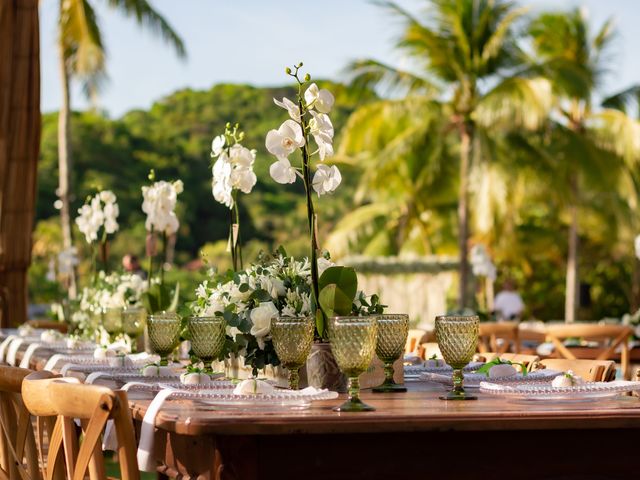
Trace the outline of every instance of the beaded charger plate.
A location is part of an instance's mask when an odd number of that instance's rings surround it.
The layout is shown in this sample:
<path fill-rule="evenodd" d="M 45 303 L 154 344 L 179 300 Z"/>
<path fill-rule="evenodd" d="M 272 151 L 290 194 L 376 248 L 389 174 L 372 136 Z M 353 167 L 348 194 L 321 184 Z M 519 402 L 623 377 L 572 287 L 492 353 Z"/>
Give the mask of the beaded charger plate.
<path fill-rule="evenodd" d="M 449 374 L 454 370 L 451 366 L 446 364 L 438 367 L 428 367 L 423 364 L 421 365 L 404 366 L 404 375 L 406 380 L 420 380 L 421 375 L 426 373 Z M 472 362 L 463 368 L 463 372 L 471 372 L 481 367 L 485 363 L 479 362 Z"/>
<path fill-rule="evenodd" d="M 545 369 L 543 370 L 537 370 L 530 372 L 525 376 L 520 373 L 512 376 L 499 377 L 489 379 L 486 374 L 476 373 L 464 373 L 464 388 L 479 389 L 482 382 L 490 382 L 496 384 L 511 384 L 525 382 L 538 384 L 542 382 L 549 382 L 563 372 Z M 425 373 L 420 376 L 421 380 L 438 383 L 449 387 L 452 386 L 452 376 L 449 374 L 429 373 Z"/>
<path fill-rule="evenodd" d="M 278 390 L 268 394 L 236 394 L 232 392 L 236 385 L 227 381 L 214 381 L 208 384 L 190 385 L 181 385 L 163 384 L 162 387 L 176 388 L 176 392 L 172 394 L 172 398 L 193 400 L 212 408 L 217 409 L 245 411 L 258 411 L 262 413 L 275 412 L 286 410 L 307 410 L 313 401 L 338 399 L 338 393 L 326 390 L 317 390 L 312 392 L 284 390 Z M 230 383 L 229 387 L 223 384 Z"/>
<path fill-rule="evenodd" d="M 623 393 L 640 390 L 640 382 L 622 381 L 615 381 L 611 382 L 589 382 L 569 387 L 553 387 L 550 383 L 544 384 L 527 382 L 522 384 L 514 385 L 497 384 L 493 382 L 481 382 L 480 391 L 487 394 L 501 396 L 516 400 L 529 401 L 552 401 L 573 402 L 596 401 L 602 399 L 614 397 Z"/>

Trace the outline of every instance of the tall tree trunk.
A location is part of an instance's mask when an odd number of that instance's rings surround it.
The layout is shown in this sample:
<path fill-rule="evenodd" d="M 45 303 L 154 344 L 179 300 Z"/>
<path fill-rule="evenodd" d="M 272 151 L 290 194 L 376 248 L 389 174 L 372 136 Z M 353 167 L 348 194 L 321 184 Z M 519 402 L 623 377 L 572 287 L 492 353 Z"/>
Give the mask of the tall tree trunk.
<path fill-rule="evenodd" d="M 61 77 L 62 93 L 62 102 L 60 108 L 58 122 L 58 154 L 59 182 L 57 194 L 61 202 L 60 215 L 63 245 L 65 251 L 73 246 L 73 241 L 71 225 L 70 196 L 70 186 L 71 180 L 70 175 L 72 163 L 70 143 L 70 79 L 62 44 L 60 45 L 59 60 L 59 65 Z M 75 267 L 70 276 L 69 294 L 71 298 L 75 298 L 77 292 L 76 285 Z"/>
<path fill-rule="evenodd" d="M 579 190 L 577 174 L 574 172 L 571 176 L 570 183 L 572 198 L 570 208 L 570 217 L 569 236 L 565 294 L 565 322 L 575 322 L 576 312 L 579 296 L 578 252 L 579 247 L 578 242 L 578 216 Z"/>
<path fill-rule="evenodd" d="M 468 201 L 469 193 L 468 176 L 471 154 L 472 128 L 468 123 L 463 122 L 460 128 L 460 179 L 458 205 L 459 269 L 459 284 L 458 307 L 460 309 L 467 307 L 468 287 L 469 270 L 468 259 L 468 238 L 469 234 Z"/>

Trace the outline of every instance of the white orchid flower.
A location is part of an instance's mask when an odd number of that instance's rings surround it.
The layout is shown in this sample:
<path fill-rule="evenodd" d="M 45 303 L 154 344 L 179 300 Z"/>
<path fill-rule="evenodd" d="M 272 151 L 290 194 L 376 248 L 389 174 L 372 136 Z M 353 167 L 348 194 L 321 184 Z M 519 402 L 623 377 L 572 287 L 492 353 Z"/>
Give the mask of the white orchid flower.
<path fill-rule="evenodd" d="M 310 111 L 312 118 L 309 122 L 310 131 L 318 147 L 318 151 L 321 162 L 327 157 L 332 156 L 334 152 L 333 145 L 334 128 L 328 115 L 324 114 L 320 114 L 314 111 Z"/>
<path fill-rule="evenodd" d="M 327 89 L 319 89 L 315 83 L 312 83 L 305 92 L 304 97 L 309 109 L 314 108 L 321 113 L 329 113 L 331 110 L 335 101 L 334 96 Z"/>
<path fill-rule="evenodd" d="M 240 168 L 236 168 L 231 172 L 231 176 L 230 178 L 232 186 L 246 194 L 249 194 L 257 182 L 257 178 L 255 174 L 251 168 L 246 168 L 242 167 Z"/>
<path fill-rule="evenodd" d="M 266 149 L 272 154 L 278 157 L 286 157 L 305 144 L 305 141 L 302 130 L 299 124 L 292 120 L 286 120 L 279 128 L 278 130 L 270 130 L 267 135 L 266 140 Z"/>
<path fill-rule="evenodd" d="M 301 118 L 299 106 L 289 99 L 283 96 L 282 101 L 278 101 L 277 99 L 273 99 L 275 104 L 280 107 L 286 110 L 289 114 L 290 118 L 299 123 L 301 122 Z"/>
<path fill-rule="evenodd" d="M 111 204 L 115 203 L 117 199 L 115 195 L 112 191 L 108 190 L 104 190 L 99 193 L 99 196 L 100 200 L 106 204 Z"/>
<path fill-rule="evenodd" d="M 273 179 L 278 183 L 283 184 L 290 184 L 295 182 L 296 178 L 296 170 L 291 165 L 290 161 L 285 157 L 279 157 L 277 161 L 273 163 L 270 167 L 270 174 Z"/>
<path fill-rule="evenodd" d="M 229 157 L 230 162 L 235 165 L 238 165 L 242 167 L 251 167 L 255 160 L 256 155 L 255 150 L 251 150 L 239 144 L 236 144 L 230 148 Z"/>
<path fill-rule="evenodd" d="M 317 192 L 319 196 L 324 194 L 331 193 L 340 185 L 342 179 L 340 172 L 336 166 L 329 166 L 323 164 L 319 165 L 315 174 L 314 175 L 312 183 L 313 189 Z"/>
<path fill-rule="evenodd" d="M 232 208 L 234 203 L 232 196 L 231 174 L 232 168 L 227 156 L 226 153 L 222 153 L 216 161 L 212 169 L 213 178 L 212 181 L 212 193 L 216 201 L 225 205 L 229 208 Z"/>
<path fill-rule="evenodd" d="M 179 222 L 174 211 L 177 203 L 177 195 L 183 191 L 184 187 L 182 181 L 179 180 L 172 183 L 164 181 L 155 182 L 151 187 L 146 186 L 142 187 L 143 199 L 142 210 L 147 216 L 145 223 L 145 228 L 149 231 L 154 231 L 163 232 L 170 235 L 176 232 L 179 227 Z"/>
<path fill-rule="evenodd" d="M 219 156 L 222 152 L 225 145 L 226 139 L 224 135 L 221 135 L 217 136 L 213 139 L 211 147 L 212 151 L 212 156 L 215 157 Z"/>

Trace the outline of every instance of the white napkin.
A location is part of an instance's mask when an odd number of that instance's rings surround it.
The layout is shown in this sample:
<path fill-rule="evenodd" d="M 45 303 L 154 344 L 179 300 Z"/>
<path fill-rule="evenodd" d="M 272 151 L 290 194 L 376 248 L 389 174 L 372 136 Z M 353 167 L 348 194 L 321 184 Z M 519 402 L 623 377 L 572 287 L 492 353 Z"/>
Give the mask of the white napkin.
<path fill-rule="evenodd" d="M 53 354 L 46 363 L 43 369 L 49 371 L 53 371 L 53 370 L 57 364 L 64 356 L 65 355 L 59 354 Z"/>
<path fill-rule="evenodd" d="M 154 443 L 155 421 L 157 415 L 160 409 L 167 398 L 176 392 L 176 389 L 167 388 L 160 391 L 149 405 L 142 422 L 139 445 L 137 454 L 138 466 L 141 471 L 150 472 L 156 472 L 157 464 L 154 455 Z"/>
<path fill-rule="evenodd" d="M 94 372 L 93 372 L 85 379 L 84 383 L 87 384 L 92 384 L 97 380 L 102 377 L 111 375 L 108 372 L 98 371 Z"/>
<path fill-rule="evenodd" d="M 8 349 L 6 361 L 10 366 L 16 366 L 16 356 L 18 352 L 20 347 L 25 340 L 22 338 L 18 338 L 12 341 Z"/>
<path fill-rule="evenodd" d="M 106 424 L 103 436 L 102 449 L 105 451 L 117 451 L 117 437 L 112 420 L 108 420 L 107 424 Z M 120 389 L 127 392 L 131 387 L 138 386 L 143 386 L 147 387 L 150 385 L 140 382 L 128 382 Z M 88 383 L 89 379 L 88 377 L 86 382 L 84 383 Z M 94 372 L 97 373 L 102 373 L 100 372 Z"/>
<path fill-rule="evenodd" d="M 4 362 L 5 361 L 6 353 L 7 349 L 12 342 L 19 337 L 16 335 L 8 335 L 0 344 L 0 362 Z"/>
<path fill-rule="evenodd" d="M 23 368 L 28 369 L 30 365 L 30 361 L 32 357 L 36 350 L 42 346 L 42 344 L 38 343 L 34 343 L 30 344 L 25 352 L 20 364 L 20 368 Z"/>

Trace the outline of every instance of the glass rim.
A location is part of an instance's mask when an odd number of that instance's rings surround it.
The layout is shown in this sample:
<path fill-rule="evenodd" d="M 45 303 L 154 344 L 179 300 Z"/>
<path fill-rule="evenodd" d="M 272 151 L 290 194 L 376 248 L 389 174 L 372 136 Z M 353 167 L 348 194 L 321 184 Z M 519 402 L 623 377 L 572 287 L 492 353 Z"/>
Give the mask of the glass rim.
<path fill-rule="evenodd" d="M 449 315 L 439 315 L 435 317 L 435 321 L 457 321 L 461 322 L 466 321 L 479 321 L 479 317 L 477 314 L 471 315 L 456 315 L 453 314 Z"/>
<path fill-rule="evenodd" d="M 379 315 L 358 316 L 352 315 L 347 316 L 337 316 L 329 317 L 329 325 L 376 325 Z"/>
<path fill-rule="evenodd" d="M 215 321 L 225 321 L 224 317 L 221 315 L 193 315 L 186 318 L 190 322 L 203 322 L 208 321 L 206 322 Z"/>
<path fill-rule="evenodd" d="M 156 313 L 148 315 L 150 321 L 155 322 L 170 321 L 181 320 L 181 317 L 177 313 L 173 312 L 159 312 L 161 313 Z"/>
<path fill-rule="evenodd" d="M 302 316 L 304 315 L 294 316 L 279 316 L 281 315 L 274 317 L 271 318 L 271 322 L 277 321 L 288 322 L 292 323 L 296 321 L 308 321 L 310 322 L 315 320 L 315 317 L 312 315 Z"/>
<path fill-rule="evenodd" d="M 386 313 L 382 314 L 377 314 L 378 319 L 381 320 L 404 319 L 409 320 L 409 314 L 395 313 Z"/>

